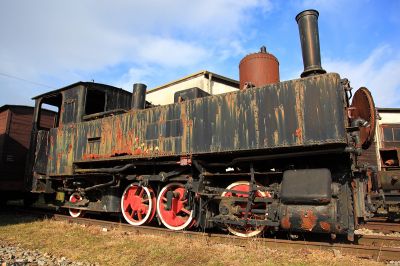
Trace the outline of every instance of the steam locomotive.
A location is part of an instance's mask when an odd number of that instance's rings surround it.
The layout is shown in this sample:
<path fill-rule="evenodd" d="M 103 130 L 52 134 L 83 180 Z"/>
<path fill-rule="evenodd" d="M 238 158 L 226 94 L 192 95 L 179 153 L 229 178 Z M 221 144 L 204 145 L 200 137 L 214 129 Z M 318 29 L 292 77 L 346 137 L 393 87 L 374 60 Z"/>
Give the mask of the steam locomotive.
<path fill-rule="evenodd" d="M 107 85 L 90 82 L 80 82 L 35 97 L 32 133 L 26 171 L 27 185 L 32 192 L 52 195 L 56 204 L 69 210 L 70 216 L 79 217 L 86 211 L 116 213 L 121 213 L 128 223 L 138 227 L 156 221 L 172 230 L 219 227 L 225 228 L 234 235 L 246 237 L 256 236 L 265 231 L 311 232 L 346 235 L 351 240 L 358 223 L 369 218 L 375 208 L 368 200 L 370 174 L 368 167 L 358 163 L 358 157 L 374 138 L 375 108 L 369 89 L 361 88 L 352 96 L 349 81 L 334 73 L 327 73 L 321 66 L 318 30 L 318 11 L 306 10 L 297 15 L 304 65 L 304 70 L 299 79 L 280 82 L 276 80 L 267 85 L 257 86 L 252 78 L 257 78 L 257 71 L 251 71 L 250 76 L 242 79 L 241 90 L 219 95 L 210 95 L 195 87 L 175 94 L 175 103 L 156 107 L 145 100 L 146 85 L 134 84 L 132 93 Z M 45 105 L 51 105 L 57 109 L 55 123 L 51 128 L 42 125 Z"/>

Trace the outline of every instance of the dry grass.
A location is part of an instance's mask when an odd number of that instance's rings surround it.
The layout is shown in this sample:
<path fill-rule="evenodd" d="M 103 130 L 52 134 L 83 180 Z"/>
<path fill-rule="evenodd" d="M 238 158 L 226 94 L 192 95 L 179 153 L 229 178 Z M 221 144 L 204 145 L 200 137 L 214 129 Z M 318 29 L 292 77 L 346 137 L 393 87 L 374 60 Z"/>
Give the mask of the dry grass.
<path fill-rule="evenodd" d="M 255 242 L 249 241 L 248 245 L 241 247 L 231 245 L 210 243 L 206 240 L 193 239 L 183 236 L 176 236 L 170 237 L 150 235 L 139 235 L 118 229 L 104 232 L 99 226 L 84 226 L 49 220 L 20 222 L 21 219 L 0 215 L 0 240 L 9 243 L 18 243 L 29 249 L 38 249 L 43 252 L 51 253 L 57 256 L 65 256 L 71 260 L 95 263 L 102 265 L 383 265 L 376 262 L 360 259 L 350 256 L 335 256 L 332 252 L 308 250 L 304 249 L 291 251 L 270 249 L 266 248 Z"/>

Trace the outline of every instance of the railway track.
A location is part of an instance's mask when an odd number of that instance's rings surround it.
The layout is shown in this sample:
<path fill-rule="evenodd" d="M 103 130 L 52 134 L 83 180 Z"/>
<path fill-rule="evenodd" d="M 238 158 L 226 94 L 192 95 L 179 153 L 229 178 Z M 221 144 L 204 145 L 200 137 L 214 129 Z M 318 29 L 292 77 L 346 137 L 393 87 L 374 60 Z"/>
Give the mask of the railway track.
<path fill-rule="evenodd" d="M 361 228 L 369 229 L 369 230 L 382 232 L 383 233 L 400 233 L 400 223 L 392 223 L 381 221 L 370 221 L 372 222 L 367 222 L 367 223 L 361 226 Z"/>
<path fill-rule="evenodd" d="M 329 250 L 333 252 L 338 252 L 342 254 L 350 254 L 358 257 L 376 260 L 377 261 L 400 261 L 400 237 L 394 237 L 370 235 L 356 235 L 356 243 L 345 243 L 297 240 L 297 241 L 284 239 L 268 238 L 242 238 L 219 233 L 186 231 L 172 231 L 165 228 L 161 228 L 148 226 L 141 226 L 137 227 L 124 223 L 113 221 L 108 221 L 90 218 L 74 218 L 70 216 L 51 212 L 41 212 L 35 211 L 24 212 L 28 215 L 30 214 L 53 219 L 57 221 L 66 221 L 72 223 L 101 226 L 108 229 L 120 228 L 135 234 L 149 234 L 167 236 L 180 235 L 189 239 L 202 238 L 206 238 L 208 242 L 213 243 L 233 244 L 242 246 L 250 244 L 254 244 L 261 245 L 267 248 L 276 249 L 284 249 L 289 250 L 298 249 L 321 250 Z"/>

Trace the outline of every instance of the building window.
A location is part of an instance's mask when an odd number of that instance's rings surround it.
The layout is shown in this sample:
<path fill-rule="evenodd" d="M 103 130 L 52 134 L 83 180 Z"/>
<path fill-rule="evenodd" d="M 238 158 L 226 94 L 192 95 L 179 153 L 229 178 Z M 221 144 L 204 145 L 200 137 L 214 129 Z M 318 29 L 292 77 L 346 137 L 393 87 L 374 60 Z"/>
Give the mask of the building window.
<path fill-rule="evenodd" d="M 382 125 L 383 137 L 383 141 L 386 142 L 400 142 L 400 125 Z"/>

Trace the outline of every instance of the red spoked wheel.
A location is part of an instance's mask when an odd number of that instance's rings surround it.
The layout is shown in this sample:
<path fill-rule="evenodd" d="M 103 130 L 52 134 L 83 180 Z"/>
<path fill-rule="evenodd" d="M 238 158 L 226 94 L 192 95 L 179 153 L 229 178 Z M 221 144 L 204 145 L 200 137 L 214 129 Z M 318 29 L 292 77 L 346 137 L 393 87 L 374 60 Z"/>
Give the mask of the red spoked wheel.
<path fill-rule="evenodd" d="M 132 183 L 125 189 L 122 195 L 121 204 L 121 211 L 125 219 L 129 224 L 137 226 L 142 225 L 146 223 L 150 223 L 154 217 L 156 209 L 156 199 L 155 194 L 152 188 L 150 187 L 141 186 L 137 183 Z"/>
<path fill-rule="evenodd" d="M 227 226 L 228 231 L 234 235 L 242 237 L 251 237 L 256 236 L 262 232 L 266 227 L 263 225 L 257 226 L 249 225 L 243 226 L 231 225 Z M 250 188 L 250 183 L 247 181 L 240 181 L 232 183 L 225 189 L 238 191 L 249 192 Z M 239 197 L 248 198 L 249 194 L 245 194 L 230 192 L 224 192 L 220 195 L 223 197 Z M 265 215 L 251 213 L 251 209 L 248 215 L 248 219 L 256 219 L 263 220 L 265 219 Z M 258 190 L 256 193 L 256 197 L 271 197 L 269 193 L 263 192 Z M 261 209 L 266 207 L 264 203 L 257 203 L 252 205 L 252 209 Z M 235 202 L 234 204 L 242 209 L 246 209 L 247 203 L 245 202 Z M 242 212 L 235 216 L 239 219 L 244 219 L 245 215 L 245 212 Z"/>
<path fill-rule="evenodd" d="M 193 211 L 187 209 L 188 205 L 188 201 L 185 197 L 185 189 L 183 184 L 179 183 L 170 183 L 161 190 L 157 200 L 157 210 L 158 216 L 163 224 L 168 228 L 172 230 L 181 230 L 190 227 L 193 223 Z M 172 198 L 171 207 L 168 211 L 167 206 L 167 193 L 172 193 Z"/>
<path fill-rule="evenodd" d="M 83 211 L 79 209 L 69 208 L 69 212 L 70 216 L 75 218 L 80 217 L 84 215 L 84 211 Z M 74 204 L 80 201 L 82 201 L 83 198 L 77 193 L 72 193 L 69 199 L 69 202 Z"/>

